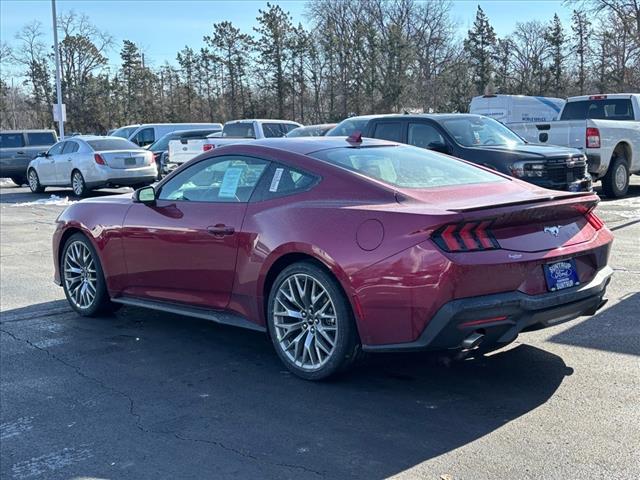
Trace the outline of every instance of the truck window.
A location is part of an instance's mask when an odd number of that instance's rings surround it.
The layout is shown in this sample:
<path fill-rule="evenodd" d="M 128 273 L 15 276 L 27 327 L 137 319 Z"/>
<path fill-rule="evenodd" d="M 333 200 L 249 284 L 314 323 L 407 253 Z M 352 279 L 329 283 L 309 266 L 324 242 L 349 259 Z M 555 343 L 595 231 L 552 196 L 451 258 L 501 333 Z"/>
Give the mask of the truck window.
<path fill-rule="evenodd" d="M 409 123 L 408 130 L 408 144 L 423 148 L 430 148 L 434 145 L 441 145 L 445 144 L 445 141 L 441 134 L 433 126 L 423 123 Z"/>
<path fill-rule="evenodd" d="M 634 120 L 632 104 L 630 99 L 597 99 L 592 100 L 587 100 L 568 102 L 565 106 L 561 116 L 561 120 L 579 120 L 592 119 L 615 120 Z"/>
<path fill-rule="evenodd" d="M 52 132 L 27 132 L 27 138 L 29 146 L 46 146 L 53 145 L 57 140 L 55 136 Z"/>
<path fill-rule="evenodd" d="M 144 146 L 152 144 L 155 140 L 154 129 L 152 128 L 145 128 L 137 133 L 134 139 L 133 138 L 134 142 L 140 146 Z"/>
<path fill-rule="evenodd" d="M 374 129 L 373 136 L 375 138 L 397 142 L 401 142 L 402 140 L 401 131 L 402 133 L 402 124 L 399 122 L 387 122 L 385 123 L 380 123 L 376 124 Z"/>
<path fill-rule="evenodd" d="M 226 124 L 224 125 L 222 133 L 222 137 L 232 137 L 251 138 L 255 138 L 255 133 L 253 125 L 253 122 L 238 122 L 240 123 Z"/>
<path fill-rule="evenodd" d="M 2 133 L 0 136 L 0 148 L 19 148 L 24 146 L 24 139 L 22 133 Z"/>
<path fill-rule="evenodd" d="M 262 123 L 262 127 L 265 138 L 283 137 L 286 132 L 282 127 L 282 125 L 278 123 Z"/>

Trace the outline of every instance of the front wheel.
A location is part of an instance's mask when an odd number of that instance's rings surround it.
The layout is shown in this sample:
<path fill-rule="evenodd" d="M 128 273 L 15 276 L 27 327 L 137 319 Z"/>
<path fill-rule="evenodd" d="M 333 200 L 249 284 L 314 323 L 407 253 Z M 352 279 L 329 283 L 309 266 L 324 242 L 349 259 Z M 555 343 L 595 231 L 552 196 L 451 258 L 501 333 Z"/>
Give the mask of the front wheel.
<path fill-rule="evenodd" d="M 83 197 L 87 194 L 89 190 L 86 185 L 83 175 L 77 170 L 73 172 L 71 180 L 72 188 L 75 195 L 79 197 Z"/>
<path fill-rule="evenodd" d="M 33 193 L 41 193 L 45 191 L 45 187 L 40 184 L 38 175 L 34 168 L 29 170 L 28 177 L 28 182 L 30 189 Z"/>
<path fill-rule="evenodd" d="M 620 198 L 626 195 L 629 187 L 630 175 L 627 161 L 624 156 L 617 156 L 612 160 L 606 173 L 602 180 L 602 185 L 603 191 L 608 198 Z"/>
<path fill-rule="evenodd" d="M 356 358 L 360 346 L 351 308 L 337 281 L 327 272 L 311 262 L 299 262 L 286 267 L 277 277 L 269 295 L 267 316 L 269 332 L 277 354 L 290 371 L 301 378 L 309 380 L 318 380 L 326 378 L 350 366 Z"/>
<path fill-rule="evenodd" d="M 77 233 L 69 238 L 64 247 L 60 265 L 61 277 L 66 298 L 73 309 L 82 316 L 91 316 L 115 310 L 118 305 L 111 303 L 107 290 L 101 263 L 93 246 L 83 234 Z"/>

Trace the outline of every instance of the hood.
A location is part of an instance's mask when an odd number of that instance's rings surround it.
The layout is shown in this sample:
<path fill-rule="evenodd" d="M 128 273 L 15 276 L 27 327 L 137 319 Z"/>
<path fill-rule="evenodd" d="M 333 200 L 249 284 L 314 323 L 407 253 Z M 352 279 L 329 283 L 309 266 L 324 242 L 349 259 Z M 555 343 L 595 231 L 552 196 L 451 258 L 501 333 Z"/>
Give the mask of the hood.
<path fill-rule="evenodd" d="M 489 152 L 501 153 L 525 159 L 541 159 L 549 158 L 566 157 L 580 155 L 583 153 L 576 149 L 558 146 L 537 144 L 521 144 L 513 147 L 503 146 L 487 146 L 469 147 Z"/>
<path fill-rule="evenodd" d="M 88 203 L 113 204 L 128 204 L 132 202 L 132 198 L 133 192 L 128 193 L 115 195 L 108 195 L 99 197 L 95 197 L 83 199 L 78 202 L 84 204 Z"/>

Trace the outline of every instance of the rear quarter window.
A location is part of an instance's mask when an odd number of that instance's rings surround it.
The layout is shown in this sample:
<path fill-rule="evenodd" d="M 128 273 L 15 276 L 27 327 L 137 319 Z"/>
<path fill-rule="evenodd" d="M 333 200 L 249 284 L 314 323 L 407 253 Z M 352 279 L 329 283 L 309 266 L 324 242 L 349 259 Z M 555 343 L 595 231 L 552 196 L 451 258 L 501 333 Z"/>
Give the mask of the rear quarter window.
<path fill-rule="evenodd" d="M 52 132 L 28 132 L 27 135 L 28 144 L 31 146 L 46 146 L 53 145 L 57 140 L 55 136 Z"/>

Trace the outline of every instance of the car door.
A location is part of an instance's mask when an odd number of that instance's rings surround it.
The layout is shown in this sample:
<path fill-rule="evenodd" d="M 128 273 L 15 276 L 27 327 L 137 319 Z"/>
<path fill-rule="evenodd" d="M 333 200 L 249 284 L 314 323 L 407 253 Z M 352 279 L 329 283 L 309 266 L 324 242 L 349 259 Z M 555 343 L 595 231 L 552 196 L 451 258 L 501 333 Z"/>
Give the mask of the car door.
<path fill-rule="evenodd" d="M 60 184 L 57 178 L 56 169 L 55 165 L 61 155 L 66 144 L 66 140 L 56 144 L 48 150 L 46 157 L 41 157 L 37 167 L 37 171 L 40 182 L 43 185 L 58 185 Z"/>
<path fill-rule="evenodd" d="M 182 303 L 214 309 L 223 309 L 228 305 L 233 285 L 238 246 L 248 242 L 241 229 L 248 202 L 259 179 L 270 162 L 254 158 L 237 156 L 220 156 L 199 161 L 159 186 L 155 205 L 133 204 L 123 221 L 122 234 L 127 273 L 125 294 L 148 299 Z"/>
<path fill-rule="evenodd" d="M 429 122 L 423 121 L 409 121 L 407 129 L 407 144 L 448 154 L 451 153 L 451 148 L 449 144 L 437 127 Z"/>
<path fill-rule="evenodd" d="M 76 162 L 74 162 L 78 154 L 79 146 L 78 142 L 71 140 L 66 141 L 63 149 L 60 155 L 56 155 L 55 164 L 54 162 L 57 180 L 60 184 L 71 184 L 71 173 Z"/>

